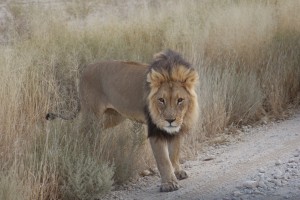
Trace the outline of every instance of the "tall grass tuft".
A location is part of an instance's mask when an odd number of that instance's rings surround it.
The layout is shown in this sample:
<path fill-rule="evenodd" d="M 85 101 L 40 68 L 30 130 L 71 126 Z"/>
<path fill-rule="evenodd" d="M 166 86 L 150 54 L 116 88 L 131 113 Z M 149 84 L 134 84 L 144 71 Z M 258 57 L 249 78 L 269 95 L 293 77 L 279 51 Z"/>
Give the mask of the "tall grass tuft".
<path fill-rule="evenodd" d="M 63 175 L 63 184 L 62 189 L 63 199 L 81 199 L 85 200 L 92 199 L 97 199 L 110 190 L 113 183 L 112 177 L 113 175 L 113 169 L 107 165 L 95 162 L 95 158 L 89 157 L 79 152 L 77 156 L 66 156 L 64 160 L 61 161 L 62 163 L 64 174 Z"/>
<path fill-rule="evenodd" d="M 144 128 L 138 124 L 127 121 L 120 126 L 104 131 L 100 130 L 97 119 L 91 121 L 90 130 L 79 130 L 80 118 L 70 122 L 59 121 L 46 122 L 44 118 L 48 111 L 66 113 L 75 111 L 78 79 L 83 68 L 89 63 L 104 60 L 130 60 L 150 63 L 153 54 L 167 48 L 173 49 L 180 52 L 193 64 L 200 74 L 200 83 L 198 89 L 200 111 L 200 119 L 196 128 L 188 137 L 184 145 L 185 155 L 197 153 L 199 143 L 205 138 L 222 132 L 226 127 L 233 125 L 237 126 L 255 122 L 266 116 L 273 118 L 282 117 L 290 105 L 299 105 L 300 89 L 300 17 L 297 10 L 300 6 L 300 2 L 292 0 L 280 1 L 235 0 L 217 1 L 145 1 L 141 2 L 133 0 L 129 2 L 89 1 L 75 1 L 63 2 L 57 6 L 50 4 L 18 4 L 13 1 L 4 8 L 10 13 L 0 31 L 6 41 L 0 47 L 0 183 L 0 199 L 84 199 L 99 198 L 111 188 L 113 184 L 121 184 L 136 176 L 138 172 L 149 164 L 152 159 Z"/>

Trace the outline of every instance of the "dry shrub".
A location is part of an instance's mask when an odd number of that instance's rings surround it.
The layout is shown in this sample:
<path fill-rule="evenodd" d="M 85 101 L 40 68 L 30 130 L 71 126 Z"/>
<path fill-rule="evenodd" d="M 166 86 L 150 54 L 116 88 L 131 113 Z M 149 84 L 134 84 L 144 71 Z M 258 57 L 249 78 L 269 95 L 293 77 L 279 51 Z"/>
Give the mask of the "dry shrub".
<path fill-rule="evenodd" d="M 80 199 L 84 200 L 93 199 L 97 199 L 110 190 L 113 183 L 112 177 L 114 173 L 113 172 L 113 168 L 108 166 L 107 164 L 101 164 L 96 162 L 94 158 L 89 157 L 79 152 L 76 156 L 67 156 L 62 162 L 63 169 L 64 173 L 63 176 L 63 180 L 62 193 L 63 199 Z"/>
<path fill-rule="evenodd" d="M 200 111 L 202 114 L 200 119 L 204 130 L 207 133 L 219 133 L 226 127 L 232 123 L 243 124 L 255 116 L 256 111 L 262 106 L 263 95 L 259 88 L 259 83 L 256 76 L 250 73 L 246 74 L 238 72 L 234 67 L 230 67 L 222 69 L 209 68 L 200 72 L 202 76 L 200 83 L 199 93 L 201 94 L 200 107 Z"/>
<path fill-rule="evenodd" d="M 29 198 L 30 188 L 26 188 L 26 185 L 23 184 L 23 180 L 19 178 L 18 178 L 16 174 L 6 174 L 2 172 L 1 171 L 0 178 L 0 199 L 9 199 L 20 200 L 24 199 Z"/>
<path fill-rule="evenodd" d="M 227 126 L 233 123 L 238 124 L 249 123 L 249 121 L 257 120 L 258 113 L 263 112 L 260 110 L 266 110 L 270 116 L 278 117 L 296 97 L 299 90 L 299 68 L 294 64 L 299 62 L 299 51 L 300 47 L 298 42 L 300 37 L 299 32 L 292 27 L 288 28 L 281 18 L 288 17 L 278 13 L 277 9 L 281 10 L 282 7 L 274 3 L 254 2 L 242 2 L 235 4 L 230 3 L 218 8 L 214 9 L 209 17 L 204 29 L 205 42 L 203 47 L 203 55 L 195 59 L 199 60 L 200 72 L 201 79 L 199 92 L 200 96 L 203 129 L 208 135 L 222 131 Z M 290 16 L 292 21 L 299 16 Z M 288 1 L 286 5 L 290 5 L 293 1 Z"/>

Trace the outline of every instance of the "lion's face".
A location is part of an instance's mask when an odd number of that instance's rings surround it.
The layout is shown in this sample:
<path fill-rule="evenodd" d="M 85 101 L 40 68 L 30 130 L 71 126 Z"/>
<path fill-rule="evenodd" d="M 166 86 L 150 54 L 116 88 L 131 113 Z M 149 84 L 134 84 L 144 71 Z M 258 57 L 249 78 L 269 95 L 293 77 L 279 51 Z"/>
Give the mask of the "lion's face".
<path fill-rule="evenodd" d="M 160 71 L 160 72 L 153 70 L 150 71 L 147 76 L 147 81 L 149 85 L 150 90 L 147 98 L 149 113 L 154 124 L 160 129 L 165 131 L 170 134 L 175 134 L 179 132 L 183 129 L 187 130 L 192 127 L 197 119 L 198 113 L 198 109 L 197 96 L 195 92 L 195 86 L 198 79 L 198 75 L 196 71 L 182 66 L 178 66 L 173 68 L 173 70 L 169 72 L 167 71 Z"/>
<path fill-rule="evenodd" d="M 157 93 L 152 96 L 149 105 L 153 121 L 157 127 L 171 134 L 178 133 L 181 128 L 184 118 L 189 107 L 189 103 L 190 101 L 188 92 L 184 88 L 181 83 L 177 82 L 168 82 L 162 84 L 160 88 L 158 89 Z"/>

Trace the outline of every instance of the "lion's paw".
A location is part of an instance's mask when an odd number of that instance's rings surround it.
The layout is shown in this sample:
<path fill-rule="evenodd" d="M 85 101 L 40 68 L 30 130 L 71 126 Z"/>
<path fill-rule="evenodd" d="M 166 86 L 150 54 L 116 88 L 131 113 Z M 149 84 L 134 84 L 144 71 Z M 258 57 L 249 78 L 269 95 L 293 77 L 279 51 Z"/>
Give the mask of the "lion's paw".
<path fill-rule="evenodd" d="M 161 184 L 160 191 L 163 192 L 171 192 L 179 189 L 180 187 L 180 185 L 175 181 L 169 181 L 171 182 L 163 183 Z"/>
<path fill-rule="evenodd" d="M 188 178 L 188 177 L 187 173 L 183 170 L 179 170 L 181 171 L 177 171 L 176 170 L 175 175 L 178 180 L 182 180 Z"/>

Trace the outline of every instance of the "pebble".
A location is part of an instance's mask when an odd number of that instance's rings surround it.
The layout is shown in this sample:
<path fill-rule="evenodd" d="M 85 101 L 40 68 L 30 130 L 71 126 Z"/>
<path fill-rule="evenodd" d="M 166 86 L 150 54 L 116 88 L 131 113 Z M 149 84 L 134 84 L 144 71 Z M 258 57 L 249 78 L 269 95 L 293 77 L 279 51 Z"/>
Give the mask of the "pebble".
<path fill-rule="evenodd" d="M 243 132 L 249 132 L 249 130 L 247 126 L 243 126 L 242 129 Z"/>
<path fill-rule="evenodd" d="M 145 170 L 141 172 L 141 176 L 144 176 L 142 177 L 152 175 L 152 172 L 151 174 L 150 170 Z"/>
<path fill-rule="evenodd" d="M 256 190 L 252 193 L 254 194 L 261 195 L 266 195 L 264 193 L 258 190 Z"/>
<path fill-rule="evenodd" d="M 290 158 L 288 162 L 291 163 L 295 163 L 297 161 L 293 158 Z"/>
<path fill-rule="evenodd" d="M 278 159 L 275 163 L 276 167 L 277 166 L 282 164 L 282 161 Z"/>
<path fill-rule="evenodd" d="M 247 188 L 252 189 L 256 188 L 258 186 L 258 182 L 256 181 L 249 180 L 243 183 L 243 187 Z"/>
<path fill-rule="evenodd" d="M 291 177 L 289 173 L 287 173 L 285 174 L 283 179 L 286 180 L 290 179 Z"/>
<path fill-rule="evenodd" d="M 297 164 L 295 163 L 288 163 L 287 166 L 289 168 L 296 168 Z"/>
<path fill-rule="evenodd" d="M 283 177 L 283 173 L 278 169 L 276 169 L 274 175 L 272 176 L 276 179 L 282 179 Z"/>
<path fill-rule="evenodd" d="M 272 182 L 277 186 L 281 186 L 282 185 L 281 180 L 275 179 L 271 180 L 271 182 Z"/>
<path fill-rule="evenodd" d="M 295 176 L 299 173 L 297 169 L 291 169 L 291 172 L 292 176 Z"/>
<path fill-rule="evenodd" d="M 239 191 L 234 191 L 233 194 L 233 196 L 238 197 L 242 195 L 243 194 Z"/>
<path fill-rule="evenodd" d="M 262 173 L 258 174 L 259 181 L 260 180 L 261 180 L 265 178 L 265 174 L 263 173 Z"/>
<path fill-rule="evenodd" d="M 261 168 L 260 168 L 257 170 L 261 173 L 265 173 L 265 169 Z"/>
<path fill-rule="evenodd" d="M 265 181 L 259 181 L 258 183 L 258 187 L 260 187 L 264 189 L 267 189 L 267 185 L 263 182 Z"/>
<path fill-rule="evenodd" d="M 288 181 L 284 180 L 281 181 L 282 185 L 287 185 L 288 183 Z"/>

